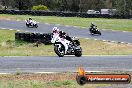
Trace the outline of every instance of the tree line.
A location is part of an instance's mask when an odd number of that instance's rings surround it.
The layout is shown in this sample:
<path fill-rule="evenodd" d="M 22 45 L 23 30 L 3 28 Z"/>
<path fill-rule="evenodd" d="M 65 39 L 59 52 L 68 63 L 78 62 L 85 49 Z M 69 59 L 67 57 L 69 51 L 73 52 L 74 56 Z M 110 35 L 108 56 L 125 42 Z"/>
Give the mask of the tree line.
<path fill-rule="evenodd" d="M 103 8 L 108 9 L 115 9 L 119 12 L 117 13 L 123 15 L 128 15 L 132 14 L 132 0 L 0 0 L 1 7 L 2 6 L 4 6 L 4 9 L 9 9 L 9 8 L 13 9 L 26 10 L 31 10 L 33 6 L 42 5 L 48 6 L 46 7 L 51 11 L 64 11 L 81 12 L 85 12 L 90 9 L 96 10 L 105 9 Z"/>

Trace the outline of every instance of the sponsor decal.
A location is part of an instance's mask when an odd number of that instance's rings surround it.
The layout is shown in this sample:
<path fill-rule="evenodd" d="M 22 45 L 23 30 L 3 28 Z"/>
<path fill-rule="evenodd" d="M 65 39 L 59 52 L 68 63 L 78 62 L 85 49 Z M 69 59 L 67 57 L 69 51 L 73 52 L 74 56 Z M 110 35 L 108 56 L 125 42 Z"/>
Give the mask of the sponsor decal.
<path fill-rule="evenodd" d="M 83 85 L 87 83 L 87 84 L 91 84 L 102 83 L 100 84 L 104 83 L 102 84 L 108 84 L 106 83 L 111 84 L 127 84 L 131 82 L 131 76 L 128 74 L 86 74 L 85 70 L 81 67 L 79 67 L 77 77 L 76 75 L 76 80 L 79 85 Z"/>

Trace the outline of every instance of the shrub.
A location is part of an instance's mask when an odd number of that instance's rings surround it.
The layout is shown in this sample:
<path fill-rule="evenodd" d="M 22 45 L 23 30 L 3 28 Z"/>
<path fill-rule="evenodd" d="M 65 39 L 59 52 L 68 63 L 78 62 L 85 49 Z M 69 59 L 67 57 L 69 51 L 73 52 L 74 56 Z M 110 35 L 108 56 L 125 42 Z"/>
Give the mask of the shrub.
<path fill-rule="evenodd" d="M 33 5 L 32 10 L 48 10 L 47 6 L 43 5 L 39 5 L 38 6 L 34 6 Z"/>

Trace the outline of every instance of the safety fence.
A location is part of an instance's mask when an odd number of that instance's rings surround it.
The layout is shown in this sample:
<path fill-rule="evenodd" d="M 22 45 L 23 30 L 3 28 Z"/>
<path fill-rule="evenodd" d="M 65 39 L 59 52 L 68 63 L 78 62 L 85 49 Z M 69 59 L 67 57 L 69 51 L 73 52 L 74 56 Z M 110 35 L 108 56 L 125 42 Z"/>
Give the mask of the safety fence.
<path fill-rule="evenodd" d="M 43 34 L 39 33 L 30 33 L 26 32 L 28 33 L 16 32 L 15 35 L 15 40 L 19 40 L 33 43 L 38 42 L 43 43 L 47 45 L 47 44 L 51 44 L 51 33 L 47 33 Z"/>
<path fill-rule="evenodd" d="M 54 16 L 69 17 L 77 17 L 92 18 L 116 18 L 127 19 L 132 18 L 132 15 L 116 15 L 102 14 L 88 14 L 85 12 L 66 12 L 52 11 L 53 12 L 49 11 L 40 11 L 26 10 L 0 10 L 0 14 L 6 14 L 21 15 L 29 15 L 44 16 Z"/>

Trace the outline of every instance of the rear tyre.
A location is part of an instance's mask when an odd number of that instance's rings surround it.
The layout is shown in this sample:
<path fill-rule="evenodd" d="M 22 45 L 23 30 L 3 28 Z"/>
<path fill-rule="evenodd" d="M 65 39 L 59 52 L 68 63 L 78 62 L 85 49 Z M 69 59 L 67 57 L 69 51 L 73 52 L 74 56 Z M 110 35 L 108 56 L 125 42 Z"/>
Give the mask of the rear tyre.
<path fill-rule="evenodd" d="M 26 23 L 26 27 L 29 27 L 29 24 Z"/>
<path fill-rule="evenodd" d="M 101 35 L 101 33 L 102 32 L 98 31 L 98 34 Z"/>
<path fill-rule="evenodd" d="M 37 26 L 39 25 L 35 24 L 35 28 L 39 27 Z"/>
<path fill-rule="evenodd" d="M 65 49 L 63 45 L 61 44 L 55 44 L 54 46 L 54 50 L 56 54 L 60 57 L 63 57 L 65 54 Z"/>
<path fill-rule="evenodd" d="M 77 57 L 81 57 L 82 55 L 82 49 L 80 47 L 80 50 L 75 50 L 75 56 Z"/>

